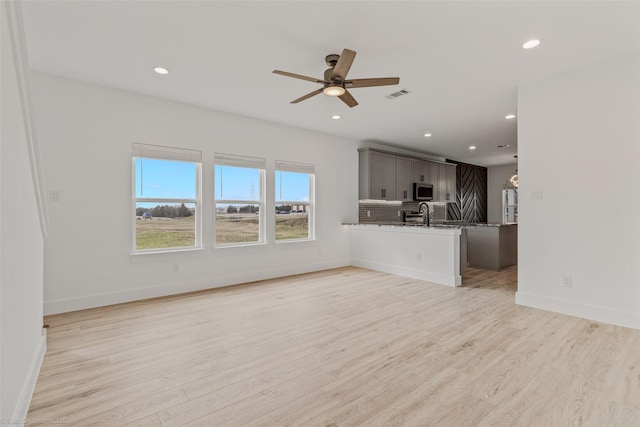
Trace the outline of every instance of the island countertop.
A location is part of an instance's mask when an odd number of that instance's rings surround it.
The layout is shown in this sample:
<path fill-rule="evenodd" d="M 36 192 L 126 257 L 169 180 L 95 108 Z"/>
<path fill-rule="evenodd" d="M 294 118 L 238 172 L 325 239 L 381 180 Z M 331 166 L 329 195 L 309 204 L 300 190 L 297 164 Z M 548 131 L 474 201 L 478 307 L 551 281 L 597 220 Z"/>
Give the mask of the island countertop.
<path fill-rule="evenodd" d="M 488 223 L 470 223 L 465 225 L 465 227 L 504 227 L 517 226 L 517 223 L 507 223 L 492 222 Z"/>
<path fill-rule="evenodd" d="M 500 223 L 496 222 L 482 223 L 467 223 L 453 222 L 449 223 L 445 222 L 432 223 L 428 226 L 420 222 L 401 222 L 398 221 L 394 222 L 371 222 L 349 223 L 343 223 L 343 225 L 356 226 L 377 226 L 381 227 L 384 226 L 399 227 L 422 228 L 445 229 L 453 229 L 477 227 L 502 227 L 517 226 L 517 223 Z"/>
<path fill-rule="evenodd" d="M 459 230 L 464 227 L 460 225 L 446 224 L 431 224 L 429 227 L 421 223 L 384 222 L 373 222 L 371 223 L 343 223 L 342 225 L 354 227 L 382 228 L 403 229 L 409 232 L 413 231 L 446 230 Z"/>

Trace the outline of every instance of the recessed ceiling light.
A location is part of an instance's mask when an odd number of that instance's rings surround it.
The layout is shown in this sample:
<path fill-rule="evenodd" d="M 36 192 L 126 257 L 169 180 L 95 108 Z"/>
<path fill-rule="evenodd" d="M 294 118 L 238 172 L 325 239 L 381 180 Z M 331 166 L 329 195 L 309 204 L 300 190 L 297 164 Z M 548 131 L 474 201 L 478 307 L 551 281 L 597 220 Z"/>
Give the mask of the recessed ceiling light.
<path fill-rule="evenodd" d="M 154 71 L 159 74 L 164 75 L 168 74 L 169 72 L 169 70 L 168 69 L 163 67 L 157 66 L 158 67 L 154 67 Z"/>
<path fill-rule="evenodd" d="M 523 47 L 525 49 L 530 49 L 535 47 L 539 45 L 540 44 L 540 40 L 534 39 L 532 39 L 523 44 L 522 48 Z"/>
<path fill-rule="evenodd" d="M 428 137 L 427 138 L 432 136 L 432 134 L 430 133 L 426 133 L 425 132 L 424 137 Z"/>
<path fill-rule="evenodd" d="M 338 115 L 334 115 L 331 117 L 333 120 L 337 120 L 341 118 L 342 117 Z"/>
<path fill-rule="evenodd" d="M 513 114 L 509 114 L 505 116 L 505 119 L 514 119 L 516 116 Z"/>
<path fill-rule="evenodd" d="M 474 150 L 478 147 L 475 146 L 469 146 L 469 150 Z"/>

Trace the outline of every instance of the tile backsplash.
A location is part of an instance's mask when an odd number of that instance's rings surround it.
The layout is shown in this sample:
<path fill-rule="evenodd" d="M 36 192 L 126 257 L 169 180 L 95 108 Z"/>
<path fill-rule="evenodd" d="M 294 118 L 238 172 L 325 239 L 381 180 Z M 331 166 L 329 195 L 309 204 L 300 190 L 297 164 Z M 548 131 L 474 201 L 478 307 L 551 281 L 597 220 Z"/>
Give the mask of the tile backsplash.
<path fill-rule="evenodd" d="M 418 211 L 420 202 L 396 202 L 374 201 L 368 200 L 359 202 L 359 223 L 366 223 L 395 222 L 402 222 L 402 211 Z M 445 221 L 447 212 L 446 203 L 428 202 L 430 210 L 430 217 L 432 222 L 438 222 Z"/>

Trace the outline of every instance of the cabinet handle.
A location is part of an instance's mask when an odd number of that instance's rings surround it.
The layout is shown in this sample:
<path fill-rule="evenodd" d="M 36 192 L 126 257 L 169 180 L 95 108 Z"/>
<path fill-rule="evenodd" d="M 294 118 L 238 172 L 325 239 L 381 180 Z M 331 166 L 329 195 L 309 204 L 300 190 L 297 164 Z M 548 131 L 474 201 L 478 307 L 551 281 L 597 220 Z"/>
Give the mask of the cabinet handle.
<path fill-rule="evenodd" d="M 381 191 L 381 196 L 382 198 L 386 197 L 386 191 L 387 190 L 383 189 Z"/>

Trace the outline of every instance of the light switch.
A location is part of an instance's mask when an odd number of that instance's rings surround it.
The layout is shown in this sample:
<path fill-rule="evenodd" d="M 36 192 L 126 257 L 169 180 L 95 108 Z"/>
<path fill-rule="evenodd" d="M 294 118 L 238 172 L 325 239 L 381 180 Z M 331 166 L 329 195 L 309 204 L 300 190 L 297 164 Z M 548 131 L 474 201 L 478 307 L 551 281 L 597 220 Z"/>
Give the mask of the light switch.
<path fill-rule="evenodd" d="M 541 201 L 543 197 L 542 194 L 542 190 L 539 190 L 535 191 L 531 191 L 531 200 L 534 201 Z"/>

